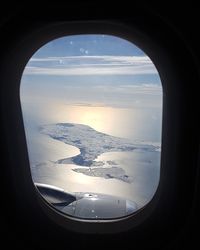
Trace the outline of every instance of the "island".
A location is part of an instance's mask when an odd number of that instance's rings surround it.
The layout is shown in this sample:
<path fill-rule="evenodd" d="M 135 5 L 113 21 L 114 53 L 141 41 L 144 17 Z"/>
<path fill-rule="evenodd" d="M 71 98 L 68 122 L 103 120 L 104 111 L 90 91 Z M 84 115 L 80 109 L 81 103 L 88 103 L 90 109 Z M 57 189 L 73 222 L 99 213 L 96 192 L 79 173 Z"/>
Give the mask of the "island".
<path fill-rule="evenodd" d="M 104 162 L 99 161 L 95 161 L 97 157 L 104 153 L 109 152 L 125 152 L 137 150 L 148 151 L 156 151 L 158 147 L 151 145 L 146 145 L 138 143 L 134 143 L 125 138 L 121 138 L 113 136 L 97 131 L 89 126 L 81 124 L 69 123 L 57 123 L 55 124 L 50 124 L 39 127 L 40 132 L 47 135 L 56 140 L 62 141 L 63 143 L 77 147 L 80 151 L 80 154 L 68 158 L 60 159 L 55 163 L 60 164 L 74 164 L 81 167 L 73 169 L 76 172 L 84 174 L 90 176 L 102 177 L 107 179 L 109 178 L 113 178 L 129 183 L 133 181 L 133 177 L 126 175 L 125 171 L 121 168 L 113 161 L 107 161 L 107 167 L 104 166 Z"/>

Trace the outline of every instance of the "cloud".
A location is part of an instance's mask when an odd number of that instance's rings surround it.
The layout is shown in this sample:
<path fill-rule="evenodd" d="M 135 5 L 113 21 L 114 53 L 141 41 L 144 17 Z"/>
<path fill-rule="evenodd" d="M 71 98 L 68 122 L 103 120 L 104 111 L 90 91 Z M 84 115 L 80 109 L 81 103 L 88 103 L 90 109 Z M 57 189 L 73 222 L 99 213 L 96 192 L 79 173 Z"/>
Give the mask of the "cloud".
<path fill-rule="evenodd" d="M 31 58 L 29 62 L 24 71 L 24 74 L 29 75 L 54 75 L 58 76 L 83 75 L 130 75 L 153 74 L 157 74 L 157 70 L 151 60 L 146 56 L 70 56 L 68 57 L 57 57 L 35 58 Z"/>
<path fill-rule="evenodd" d="M 83 55 L 85 56 L 74 56 L 58 57 L 54 57 L 36 58 L 32 57 L 29 62 L 54 61 L 64 60 L 69 61 L 77 61 L 82 60 L 83 63 L 87 61 L 89 61 L 93 63 L 95 60 L 100 61 L 114 62 L 119 61 L 117 62 L 132 63 L 141 63 L 139 62 L 147 63 L 151 63 L 152 65 L 152 62 L 148 56 L 110 56 L 106 55 L 102 56 L 87 56 Z"/>
<path fill-rule="evenodd" d="M 32 67 L 26 67 L 24 74 L 29 75 L 55 75 L 59 76 L 76 75 L 130 75 L 151 74 L 156 74 L 157 72 L 150 67 L 146 66 L 147 67 L 141 66 L 136 67 L 130 66 L 125 67 L 115 66 L 109 66 L 105 67 L 98 66 L 94 67 L 94 66 L 89 67 L 84 66 L 86 67 L 82 67 L 56 68 L 52 68 Z"/>
<path fill-rule="evenodd" d="M 146 95 L 161 96 L 162 94 L 162 86 L 157 84 L 145 84 L 139 83 L 141 84 L 128 85 L 126 84 L 120 85 L 114 86 L 116 85 L 109 86 L 111 85 L 104 85 L 92 86 L 91 88 L 95 89 L 98 93 L 103 92 L 103 93 L 107 92 L 115 94 L 119 93 L 125 95 Z"/>

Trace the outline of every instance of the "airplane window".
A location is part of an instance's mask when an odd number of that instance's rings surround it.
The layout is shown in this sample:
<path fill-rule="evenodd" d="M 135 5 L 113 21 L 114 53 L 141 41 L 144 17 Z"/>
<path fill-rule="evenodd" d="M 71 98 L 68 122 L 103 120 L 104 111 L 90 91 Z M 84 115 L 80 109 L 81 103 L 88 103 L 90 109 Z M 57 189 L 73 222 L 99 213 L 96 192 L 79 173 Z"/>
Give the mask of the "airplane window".
<path fill-rule="evenodd" d="M 90 35 L 72 35 L 56 39 L 44 45 L 31 57 L 23 72 L 20 89 L 20 97 L 31 171 L 33 181 L 38 191 L 51 206 L 72 218 L 91 219 L 113 219 L 123 217 L 134 213 L 145 206 L 153 197 L 158 187 L 160 172 L 162 109 L 162 87 L 158 72 L 150 58 L 140 49 L 131 42 L 116 36 L 100 34 Z"/>

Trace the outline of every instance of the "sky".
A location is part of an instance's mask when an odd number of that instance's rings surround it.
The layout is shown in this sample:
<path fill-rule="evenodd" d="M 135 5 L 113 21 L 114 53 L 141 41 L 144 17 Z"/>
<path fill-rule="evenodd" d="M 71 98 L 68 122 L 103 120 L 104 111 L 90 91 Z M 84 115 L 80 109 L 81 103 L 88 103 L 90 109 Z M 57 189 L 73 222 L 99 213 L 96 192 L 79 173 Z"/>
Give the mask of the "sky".
<path fill-rule="evenodd" d="M 157 71 L 151 60 L 145 53 L 132 43 L 128 41 L 118 37 L 107 35 L 74 35 L 56 39 L 48 43 L 37 51 L 29 61 L 25 68 L 22 79 L 21 86 L 21 97 L 22 101 L 42 101 L 49 99 L 53 100 L 58 99 L 68 103 L 77 103 L 123 107 L 144 106 L 160 107 L 161 87 L 160 79 Z"/>

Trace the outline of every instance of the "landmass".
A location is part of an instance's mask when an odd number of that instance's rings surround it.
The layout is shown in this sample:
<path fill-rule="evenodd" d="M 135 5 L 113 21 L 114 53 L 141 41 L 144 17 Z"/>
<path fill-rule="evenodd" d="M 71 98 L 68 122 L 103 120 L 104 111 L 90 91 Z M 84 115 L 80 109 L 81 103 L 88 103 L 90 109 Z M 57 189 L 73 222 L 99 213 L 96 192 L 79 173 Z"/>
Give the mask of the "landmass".
<path fill-rule="evenodd" d="M 131 176 L 126 175 L 125 171 L 122 168 L 118 167 L 103 167 L 99 168 L 93 167 L 95 168 L 77 168 L 73 169 L 73 171 L 84 174 L 89 176 L 96 177 L 101 177 L 107 179 L 112 179 L 112 178 L 116 179 L 129 183 L 133 182 L 133 177 Z"/>
<path fill-rule="evenodd" d="M 106 162 L 112 167 L 102 167 L 105 163 L 101 161 L 95 161 L 99 155 L 108 152 L 124 152 L 137 150 L 148 151 L 155 151 L 159 148 L 157 146 L 140 144 L 138 143 L 133 143 L 127 139 L 117 137 L 106 134 L 95 130 L 89 126 L 81 124 L 69 123 L 59 123 L 55 124 L 45 125 L 40 128 L 40 132 L 49 136 L 54 139 L 61 141 L 64 143 L 77 147 L 81 153 L 73 157 L 61 159 L 56 162 L 58 164 L 74 164 L 78 166 L 83 166 L 89 168 L 78 168 L 72 169 L 76 172 L 81 173 L 92 176 L 107 178 L 113 178 L 124 181 L 129 183 L 133 181 L 133 177 L 126 175 L 124 170 L 116 165 L 117 165 L 114 161 L 110 161 Z"/>

